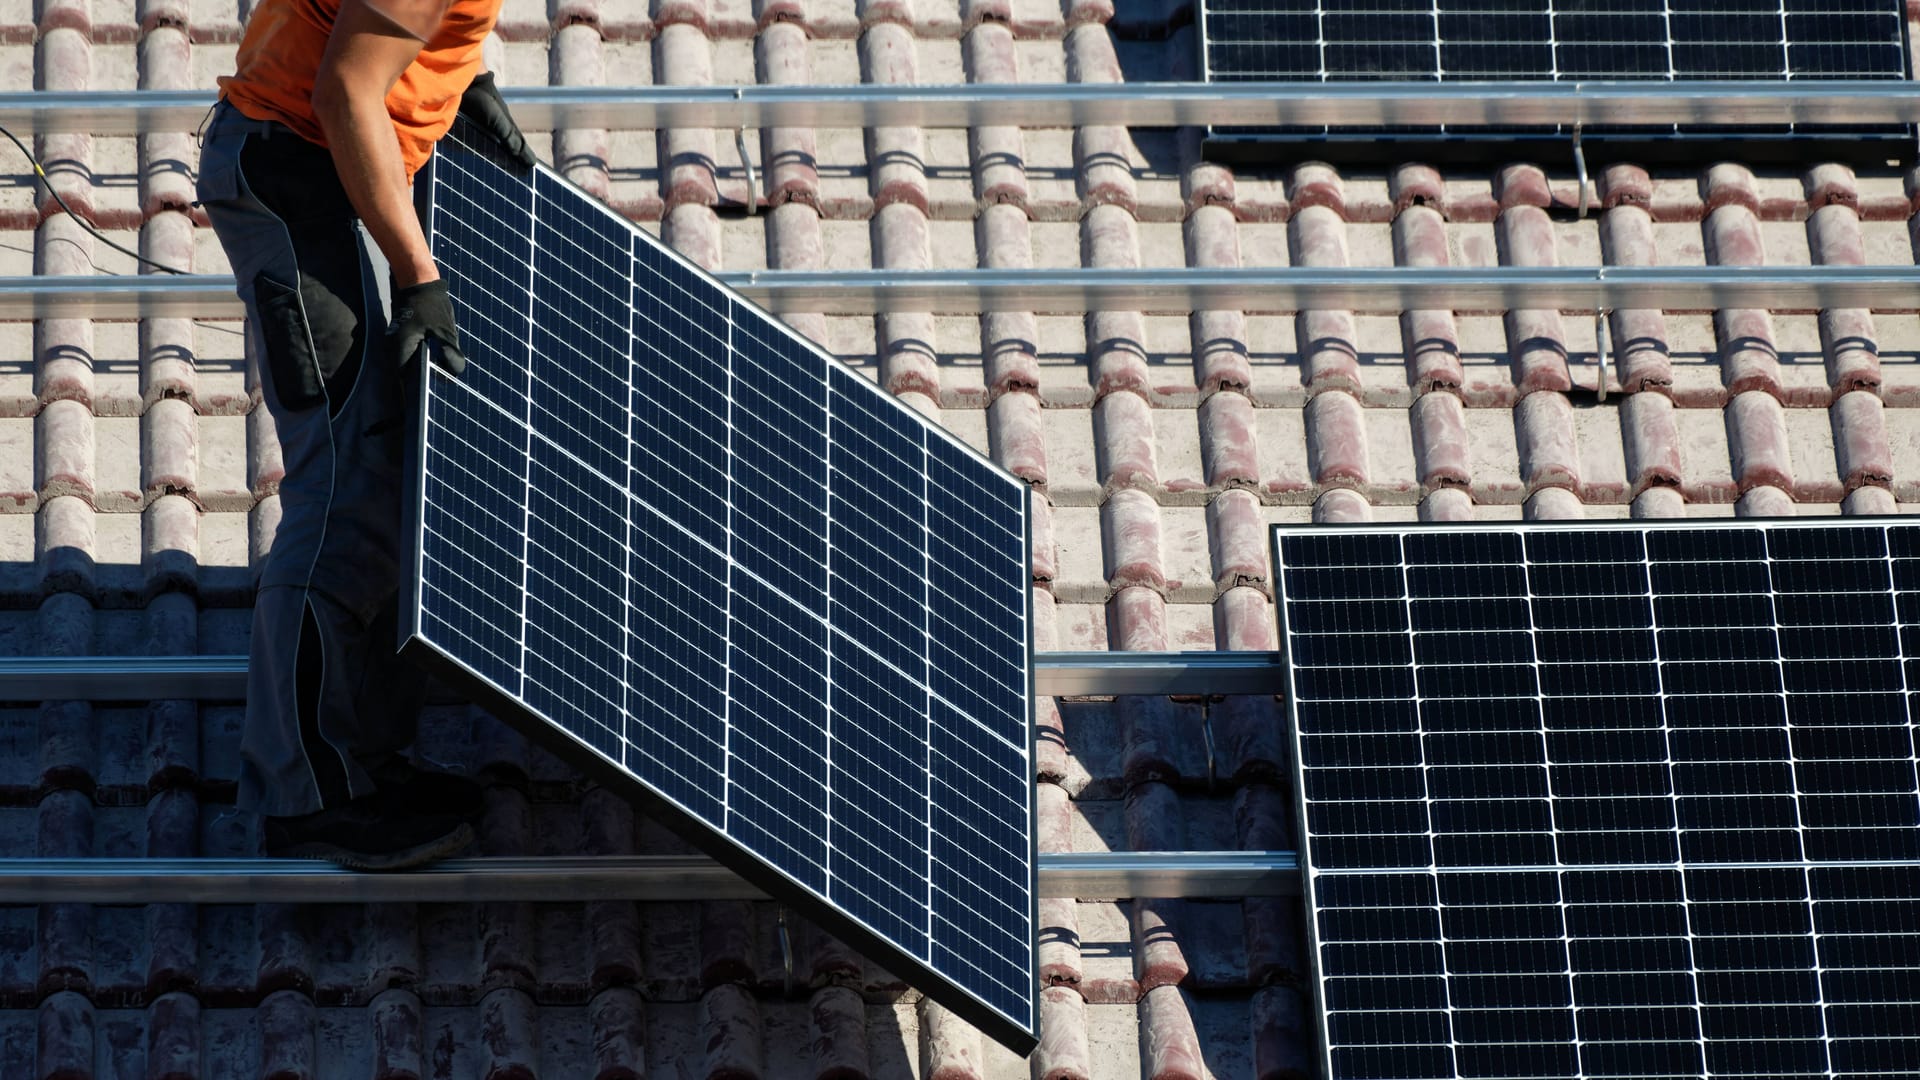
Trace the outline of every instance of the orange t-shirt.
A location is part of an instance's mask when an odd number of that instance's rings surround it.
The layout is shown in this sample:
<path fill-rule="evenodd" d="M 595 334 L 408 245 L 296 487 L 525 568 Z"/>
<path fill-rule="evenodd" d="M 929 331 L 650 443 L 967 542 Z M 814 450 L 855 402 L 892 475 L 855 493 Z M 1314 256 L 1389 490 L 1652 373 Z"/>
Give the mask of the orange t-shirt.
<path fill-rule="evenodd" d="M 311 104 L 317 69 L 339 10 L 340 0 L 260 0 L 250 15 L 237 55 L 235 74 L 218 80 L 222 97 L 251 119 L 278 121 L 313 143 L 327 145 Z M 440 27 L 385 98 L 409 180 L 431 155 L 433 145 L 452 127 L 462 94 L 482 66 L 482 43 L 495 24 L 503 0 L 453 0 Z"/>

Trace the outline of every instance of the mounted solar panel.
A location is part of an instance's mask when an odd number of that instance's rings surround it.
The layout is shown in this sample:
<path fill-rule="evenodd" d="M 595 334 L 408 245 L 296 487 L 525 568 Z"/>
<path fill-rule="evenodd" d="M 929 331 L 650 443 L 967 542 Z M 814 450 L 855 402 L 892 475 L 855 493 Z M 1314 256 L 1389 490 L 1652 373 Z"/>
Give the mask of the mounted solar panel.
<path fill-rule="evenodd" d="M 1909 78 L 1904 0 L 1199 0 L 1201 63 L 1205 81 L 1408 81 L 1412 82 L 1690 80 L 1762 81 Z M 1407 142 L 1445 142 L 1461 153 L 1474 146 L 1557 134 L 1548 129 L 1292 128 L 1211 128 L 1207 148 L 1217 156 L 1245 157 L 1306 141 L 1360 155 L 1405 155 Z M 1705 137 L 1743 140 L 1746 152 L 1778 150 L 1784 137 L 1834 137 L 1828 151 L 1885 159 L 1889 140 L 1907 135 L 1907 126 L 1835 131 L 1814 126 L 1754 128 L 1592 127 L 1583 134 L 1600 141 L 1600 156 L 1654 152 L 1680 153 Z"/>
<path fill-rule="evenodd" d="M 507 167 L 458 126 L 415 183 L 432 250 L 449 282 L 469 363 L 458 380 L 423 364 L 413 499 L 418 561 L 406 652 L 608 787 L 635 799 L 710 853 L 1010 1047 L 1024 1053 L 1036 1044 L 1035 881 L 1027 494 L 1021 483 L 550 171 Z"/>
<path fill-rule="evenodd" d="M 1893 518 L 1808 521 L 1622 522 L 1275 528 L 1274 550 L 1322 1061 L 1326 1078 L 1883 1077 L 1920 1075 L 1920 808 L 1914 698 L 1920 691 L 1920 524 Z"/>

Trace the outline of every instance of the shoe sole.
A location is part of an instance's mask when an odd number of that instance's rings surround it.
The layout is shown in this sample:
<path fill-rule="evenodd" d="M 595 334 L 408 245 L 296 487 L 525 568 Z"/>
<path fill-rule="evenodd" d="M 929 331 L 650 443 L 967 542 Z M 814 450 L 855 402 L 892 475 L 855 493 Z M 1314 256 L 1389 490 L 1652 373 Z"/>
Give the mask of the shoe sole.
<path fill-rule="evenodd" d="M 323 841 L 306 841 L 269 853 L 277 857 L 323 859 L 353 870 L 377 872 L 401 871 L 416 868 L 461 852 L 474 841 L 474 831 L 470 825 L 462 823 L 445 835 L 412 847 L 391 852 L 371 853 L 351 850 L 340 845 Z"/>

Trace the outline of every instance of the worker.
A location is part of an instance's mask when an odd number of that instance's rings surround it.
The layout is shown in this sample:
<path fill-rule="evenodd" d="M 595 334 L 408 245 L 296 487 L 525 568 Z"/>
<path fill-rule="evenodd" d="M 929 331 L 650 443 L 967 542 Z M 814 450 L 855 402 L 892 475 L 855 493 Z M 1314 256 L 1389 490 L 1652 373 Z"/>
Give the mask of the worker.
<path fill-rule="evenodd" d="M 325 858 L 359 870 L 404 870 L 459 852 L 471 842 L 483 791 L 464 775 L 415 765 L 408 754 L 424 699 L 425 675 L 397 657 L 399 595 L 409 547 L 402 538 L 403 469 L 411 414 L 408 389 L 423 355 L 457 377 L 464 365 L 453 305 L 413 205 L 410 182 L 460 114 L 498 141 L 498 158 L 510 168 L 530 169 L 535 159 L 483 67 L 482 46 L 503 0 L 258 0 L 204 132 L 196 194 L 229 258 L 248 317 L 264 401 L 283 451 L 277 530 L 261 572 L 252 624 L 238 804 L 263 815 L 262 841 L 269 856 Z"/>

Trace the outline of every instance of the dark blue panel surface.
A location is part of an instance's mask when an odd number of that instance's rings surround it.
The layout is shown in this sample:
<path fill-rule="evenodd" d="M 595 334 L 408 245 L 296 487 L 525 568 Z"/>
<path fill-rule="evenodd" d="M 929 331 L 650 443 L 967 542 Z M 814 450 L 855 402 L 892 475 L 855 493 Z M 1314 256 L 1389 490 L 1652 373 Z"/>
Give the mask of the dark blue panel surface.
<path fill-rule="evenodd" d="M 425 438 L 428 455 L 443 464 L 426 477 L 422 503 L 422 629 L 436 640 L 458 643 L 462 660 L 478 674 L 509 694 L 521 692 L 522 649 L 517 628 L 523 619 L 527 456 L 526 437 L 475 394 L 459 388 L 429 398 Z"/>
<path fill-rule="evenodd" d="M 424 219 L 458 306 L 469 361 L 463 380 L 425 370 L 416 516 L 421 574 L 407 650 L 599 780 L 643 801 L 695 842 L 976 1025 L 1024 1053 L 1037 1025 L 1026 487 L 546 170 L 528 173 L 465 145 L 459 125 L 420 177 Z"/>
<path fill-rule="evenodd" d="M 937 969 L 986 977 L 997 985 L 1015 986 L 1020 927 L 1033 900 L 1023 870 L 1031 858 L 1031 837 L 1017 824 L 1025 818 L 1026 719 L 1026 673 L 1008 661 L 1019 649 L 1010 636 L 1025 622 L 1031 597 L 1025 581 L 987 572 L 987 568 L 1026 560 L 1024 491 L 999 482 L 984 464 L 949 440 L 930 433 L 925 444 L 935 474 L 949 477 L 949 498 L 928 505 L 930 617 L 932 703 L 928 730 L 931 778 L 928 795 L 932 838 L 933 959 Z M 1003 992 L 997 1004 L 1010 1011 L 1019 1007 L 1018 996 Z M 960 871 L 969 861 L 979 868 L 972 876 Z"/>
<path fill-rule="evenodd" d="M 798 880 L 823 894 L 827 892 L 829 705 L 826 625 L 822 616 L 802 609 L 759 581 L 747 577 L 736 584 L 730 627 L 733 699 L 728 832 L 751 844 Z"/>
<path fill-rule="evenodd" d="M 629 501 L 629 608 L 625 616 L 632 656 L 627 669 L 629 768 L 651 777 L 665 794 L 707 820 L 721 820 L 728 707 L 726 653 L 728 572 L 724 556 L 693 541 L 636 500 Z"/>
<path fill-rule="evenodd" d="M 1920 786 L 1906 660 L 1919 577 L 1901 567 L 1920 537 L 1888 520 L 1706 525 L 1607 523 L 1395 529 L 1278 528 L 1274 538 L 1319 999 L 1329 1080 L 1367 1077 L 1849 1076 L 1920 1055 L 1920 1011 L 1884 1007 L 1920 983 Z"/>
<path fill-rule="evenodd" d="M 634 495 L 714 549 L 726 550 L 727 514 L 719 492 L 727 491 L 729 351 L 731 300 L 642 238 L 636 237 L 633 303 L 633 359 L 630 394 L 633 451 L 629 484 Z"/>
<path fill-rule="evenodd" d="M 465 378 L 465 383 L 486 400 L 518 416 L 525 415 L 530 389 L 533 194 L 531 188 L 494 160 L 480 154 L 464 154 L 457 165 L 436 171 L 431 207 L 422 217 L 436 242 L 436 258 L 448 284 L 466 355 L 484 357 Z"/>
<path fill-rule="evenodd" d="M 562 198 L 563 182 L 539 173 L 535 183 L 538 211 L 534 228 L 532 418 L 535 433 L 563 445 L 581 464 L 617 486 L 625 480 L 627 466 L 630 330 L 631 312 L 627 303 L 632 279 L 632 228 L 598 207 Z"/>
<path fill-rule="evenodd" d="M 576 460 L 547 439 L 536 437 L 533 443 L 531 486 L 533 506 L 528 523 L 525 690 L 528 704 L 616 762 L 623 759 L 619 746 L 626 704 L 624 688 L 628 649 L 623 615 L 626 610 L 626 499 L 615 486 L 595 482 Z"/>
<path fill-rule="evenodd" d="M 836 634 L 830 664 L 833 680 L 834 731 L 828 754 L 834 808 L 828 827 L 832 850 L 830 898 L 866 925 L 925 953 L 928 935 L 927 727 L 925 690 L 867 650 Z"/>
<path fill-rule="evenodd" d="M 833 444 L 829 482 L 832 560 L 828 591 L 834 633 L 829 664 L 837 718 L 829 751 L 830 782 L 838 798 L 829 826 L 834 863 L 834 899 L 863 921 L 898 939 L 925 943 L 928 931 L 928 889 L 924 876 L 903 890 L 895 867 L 927 867 L 928 640 L 924 427 L 883 400 L 877 390 L 859 377 L 836 367 L 828 373 L 828 415 Z M 919 604 L 901 602 L 903 590 L 919 592 Z"/>
<path fill-rule="evenodd" d="M 972 721 L 1008 743 L 1025 743 L 1024 678 L 1007 661 L 1021 646 L 1012 636 L 1025 622 L 1030 599 L 1025 581 L 989 572 L 989 568 L 1025 560 L 1025 491 L 1002 484 L 984 465 L 947 439 L 929 436 L 926 450 L 934 467 L 951 478 L 951 498 L 930 502 L 928 509 L 930 610 L 929 629 L 935 655 L 943 659 L 931 669 L 931 689 Z"/>
<path fill-rule="evenodd" d="M 770 326 L 741 325 L 734 332 L 733 470 L 731 500 L 735 513 L 732 550 L 742 568 L 815 615 L 824 618 L 828 560 L 826 361 L 814 350 Z"/>

